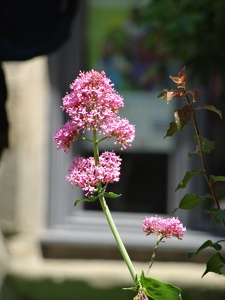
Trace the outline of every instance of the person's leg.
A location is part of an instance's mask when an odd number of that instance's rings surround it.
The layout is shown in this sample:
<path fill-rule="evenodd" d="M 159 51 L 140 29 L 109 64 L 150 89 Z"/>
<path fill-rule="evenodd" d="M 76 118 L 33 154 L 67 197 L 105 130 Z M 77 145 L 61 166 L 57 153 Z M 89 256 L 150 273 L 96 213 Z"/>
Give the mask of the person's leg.
<path fill-rule="evenodd" d="M 7 89 L 4 72 L 1 62 L 0 63 L 0 159 L 4 148 L 8 148 L 8 132 L 9 124 L 7 116 L 6 107 L 7 93 Z"/>

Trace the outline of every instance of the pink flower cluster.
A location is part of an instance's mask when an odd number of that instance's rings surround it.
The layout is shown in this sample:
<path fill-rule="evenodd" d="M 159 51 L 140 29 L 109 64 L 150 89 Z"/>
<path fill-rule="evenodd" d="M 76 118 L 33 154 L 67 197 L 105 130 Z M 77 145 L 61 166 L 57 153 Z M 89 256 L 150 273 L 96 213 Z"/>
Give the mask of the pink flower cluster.
<path fill-rule="evenodd" d="M 181 239 L 184 235 L 183 231 L 186 231 L 186 227 L 183 227 L 183 225 L 179 220 L 179 219 L 174 217 L 170 218 L 164 218 L 156 216 L 155 217 L 151 217 L 144 219 L 142 227 L 144 232 L 148 235 L 152 233 L 157 233 L 155 234 L 160 235 L 166 238 L 169 238 L 173 236 L 179 238 L 177 239 Z"/>
<path fill-rule="evenodd" d="M 66 178 L 70 183 L 74 187 L 79 186 L 86 192 L 85 195 L 92 194 L 96 186 L 100 183 L 106 184 L 114 182 L 119 181 L 120 172 L 121 158 L 113 152 L 103 152 L 99 157 L 99 162 L 96 166 L 94 157 L 85 158 L 81 157 L 76 157 L 73 162 L 69 170 L 69 174 Z"/>
<path fill-rule="evenodd" d="M 100 134 L 106 134 L 108 139 L 113 138 L 111 137 L 115 137 L 118 139 L 113 143 L 117 144 L 121 144 L 121 149 L 125 149 L 134 140 L 135 134 L 135 129 L 133 125 L 129 123 L 128 119 L 117 117 L 116 116 L 108 122 L 105 123 L 100 126 Z"/>
<path fill-rule="evenodd" d="M 58 146 L 57 149 L 64 149 L 64 151 L 68 153 L 70 151 L 71 147 L 71 143 L 77 138 L 79 138 L 79 130 L 81 129 L 74 120 L 73 120 L 68 121 L 68 122 L 55 132 L 54 139 Z"/>
<path fill-rule="evenodd" d="M 124 106 L 123 99 L 115 90 L 112 83 L 111 84 L 109 79 L 105 76 L 105 72 L 100 73 L 93 70 L 89 72 L 80 72 L 79 76 L 70 86 L 72 92 L 66 95 L 63 99 L 63 107 L 72 119 L 76 119 L 90 126 L 98 127 L 99 121 L 103 121 L 108 118 L 112 116 L 112 114 L 117 114 L 120 108 Z"/>
<path fill-rule="evenodd" d="M 83 132 L 91 130 L 98 130 L 100 134 L 105 134 L 107 139 L 114 137 L 116 138 L 116 143 L 121 144 L 121 149 L 125 149 L 134 140 L 135 132 L 134 126 L 127 120 L 119 117 L 117 114 L 120 108 L 124 106 L 123 99 L 116 91 L 113 87 L 113 85 L 103 71 L 100 73 L 93 70 L 88 72 L 80 72 L 78 77 L 70 86 L 71 92 L 64 97 L 62 103 L 62 108 L 72 119 L 72 121 L 67 122 L 64 126 L 56 131 L 54 138 L 58 146 L 57 150 L 64 148 L 65 153 L 70 151 L 72 141 L 79 137 L 80 129 Z"/>

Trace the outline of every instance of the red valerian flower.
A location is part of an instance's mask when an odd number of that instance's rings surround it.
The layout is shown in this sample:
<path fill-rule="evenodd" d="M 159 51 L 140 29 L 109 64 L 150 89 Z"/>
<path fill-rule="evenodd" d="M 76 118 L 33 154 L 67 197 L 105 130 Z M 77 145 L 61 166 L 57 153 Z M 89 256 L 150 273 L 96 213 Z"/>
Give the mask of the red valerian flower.
<path fill-rule="evenodd" d="M 62 103 L 63 103 L 62 108 L 72 119 L 55 132 L 54 139 L 58 146 L 57 149 L 64 149 L 65 152 L 69 152 L 71 148 L 71 143 L 75 140 L 82 137 L 80 133 L 84 133 L 91 130 L 97 130 L 100 135 L 105 135 L 106 140 L 115 137 L 115 144 L 119 144 L 121 149 L 122 150 L 128 147 L 134 139 L 135 135 L 135 127 L 126 119 L 118 116 L 119 109 L 124 106 L 123 98 L 117 93 L 112 84 L 103 71 L 100 73 L 93 70 L 88 72 L 81 72 L 75 81 L 70 86 L 71 92 L 64 97 Z"/>
<path fill-rule="evenodd" d="M 63 98 L 63 102 L 62 109 L 65 110 L 72 119 L 82 122 L 84 127 L 89 128 L 94 127 L 92 128 L 98 129 L 100 124 L 106 121 L 113 116 L 118 113 L 119 109 L 124 106 L 123 98 L 119 95 L 113 87 L 113 85 L 110 81 L 106 76 L 104 70 L 100 73 L 93 70 L 88 72 L 81 72 L 77 78 L 70 86 L 70 88 L 72 91 Z"/>
<path fill-rule="evenodd" d="M 99 163 L 96 165 L 94 157 L 85 158 L 81 157 L 76 157 L 73 161 L 71 166 L 69 170 L 69 174 L 66 178 L 73 187 L 80 186 L 85 192 L 85 196 L 89 195 L 93 193 L 95 188 L 101 183 L 105 184 L 119 181 L 120 173 L 120 167 L 122 159 L 113 152 L 108 152 L 106 151 L 99 156 Z"/>
<path fill-rule="evenodd" d="M 156 216 L 155 217 L 151 217 L 144 219 L 142 227 L 144 232 L 147 234 L 145 235 L 149 235 L 152 233 L 156 233 L 157 235 L 161 235 L 162 237 L 169 238 L 173 236 L 176 237 L 181 240 L 184 235 L 183 231 L 186 231 L 186 227 L 183 227 L 183 225 L 179 220 L 179 219 L 174 217 L 170 218 L 164 218 Z"/>
<path fill-rule="evenodd" d="M 71 147 L 71 144 L 75 139 L 80 137 L 79 133 L 80 129 L 80 128 L 76 121 L 72 120 L 70 120 L 54 133 L 54 139 L 58 146 L 57 145 L 57 150 L 62 149 L 64 149 L 64 152 L 69 152 Z"/>

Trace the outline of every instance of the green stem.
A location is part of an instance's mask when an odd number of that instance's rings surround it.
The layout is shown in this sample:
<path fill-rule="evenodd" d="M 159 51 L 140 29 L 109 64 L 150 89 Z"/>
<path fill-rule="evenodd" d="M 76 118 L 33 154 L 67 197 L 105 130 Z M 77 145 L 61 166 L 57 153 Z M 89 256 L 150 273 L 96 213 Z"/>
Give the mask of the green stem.
<path fill-rule="evenodd" d="M 211 194 L 215 204 L 218 209 L 221 209 L 218 199 L 215 192 L 214 187 L 207 170 L 205 161 L 205 157 L 203 152 L 202 145 L 200 138 L 200 135 L 196 118 L 194 112 L 193 116 L 192 121 L 195 132 L 195 133 L 198 137 L 197 143 L 198 143 L 199 152 L 202 168 L 203 173 L 210 190 Z M 191 102 L 185 90 L 187 100 L 189 105 L 191 105 Z M 224 229 L 225 227 L 225 222 L 223 219 L 222 222 Z"/>
<path fill-rule="evenodd" d="M 104 196 L 100 196 L 99 198 L 102 209 L 105 215 L 111 230 L 117 243 L 118 247 L 125 262 L 129 270 L 131 275 L 134 282 L 135 284 L 136 282 L 136 273 L 134 267 L 128 254 L 120 236 L 113 219 L 107 204 L 105 199 Z"/>
<path fill-rule="evenodd" d="M 103 211 L 105 215 L 111 230 L 117 243 L 118 247 L 125 262 L 129 270 L 133 280 L 135 284 L 136 282 L 136 278 L 137 276 L 133 265 L 128 254 L 120 236 L 113 219 L 107 204 L 104 196 L 100 194 L 99 199 L 100 203 Z M 97 138 L 97 131 L 93 129 L 93 148 L 94 152 L 95 164 L 98 165 L 99 161 L 99 153 L 98 144 L 99 142 Z M 101 184 L 99 184 L 99 191 L 101 188 Z"/>
<path fill-rule="evenodd" d="M 96 165 L 98 165 L 99 161 L 99 151 L 98 146 L 97 131 L 95 130 L 93 130 L 93 147 L 95 162 Z"/>
<path fill-rule="evenodd" d="M 154 262 L 155 258 L 159 243 L 161 242 L 164 237 L 164 236 L 160 234 L 158 237 L 156 244 L 151 257 L 150 264 L 147 271 L 146 276 L 147 276 Z"/>
<path fill-rule="evenodd" d="M 208 185 L 212 196 L 215 204 L 218 209 L 221 209 L 217 196 L 215 192 L 214 187 L 209 175 L 206 167 L 205 160 L 202 148 L 202 144 L 200 140 L 200 138 L 199 137 L 197 143 L 198 141 L 199 152 L 201 160 L 201 162 L 203 173 L 205 177 L 206 181 Z M 200 137 L 198 128 L 196 120 L 195 115 L 193 115 L 193 125 L 197 136 Z M 222 219 L 222 224 L 225 229 L 225 221 L 223 220 Z"/>

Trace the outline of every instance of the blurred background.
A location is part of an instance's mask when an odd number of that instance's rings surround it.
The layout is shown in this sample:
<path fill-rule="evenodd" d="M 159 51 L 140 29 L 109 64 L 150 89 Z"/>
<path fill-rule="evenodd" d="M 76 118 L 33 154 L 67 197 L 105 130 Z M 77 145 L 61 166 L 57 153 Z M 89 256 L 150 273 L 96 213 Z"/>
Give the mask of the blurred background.
<path fill-rule="evenodd" d="M 164 139 L 175 109 L 180 106 L 178 99 L 167 105 L 165 100 L 157 99 L 158 94 L 165 88 L 175 88 L 175 84 L 169 79 L 169 75 L 176 76 L 182 67 L 186 66 L 189 90 L 196 88 L 201 91 L 200 104 L 213 104 L 224 113 L 225 41 L 224 37 L 225 23 L 224 13 L 225 3 L 221 0 L 169 0 L 92 0 L 78 1 L 73 0 L 17 1 L 0 1 L 0 161 L 0 300 L 91 299 L 131 299 L 135 296 L 132 292 L 122 291 L 121 287 L 133 285 L 97 202 L 80 204 L 74 209 L 73 202 L 84 197 L 80 188 L 72 189 L 65 180 L 72 158 L 77 155 L 90 156 L 92 149 L 82 141 L 77 141 L 69 154 L 57 150 L 53 138 L 54 131 L 63 125 L 68 118 L 60 109 L 62 97 L 69 91 L 69 86 L 77 76 L 80 70 L 104 70 L 124 99 L 125 106 L 119 114 L 136 126 L 136 138 L 131 148 L 122 151 L 112 143 L 102 143 L 100 150 L 109 149 L 122 154 L 121 181 L 110 186 L 111 190 L 123 196 L 108 202 L 119 231 L 131 257 L 135 262 L 138 270 L 146 269 L 155 241 L 153 237 L 146 238 L 141 228 L 143 218 L 150 215 L 171 216 L 185 193 L 192 192 L 202 196 L 208 192 L 206 185 L 199 175 L 184 190 L 174 191 L 187 170 L 198 170 L 200 166 L 198 157 L 189 158 L 187 154 L 195 150 L 192 126 L 186 126 L 181 133 Z M 194 259 L 187 259 L 187 252 L 196 250 L 206 239 L 224 239 L 224 231 L 217 225 L 213 224 L 204 211 L 211 208 L 211 204 L 205 201 L 202 206 L 190 211 L 179 211 L 175 213 L 187 228 L 187 233 L 182 241 L 168 240 L 160 246 L 152 273 L 152 277 L 177 284 L 183 289 L 183 299 L 221 299 L 225 294 L 224 279 L 212 273 L 201 279 L 205 268 L 204 263 L 212 252 L 206 251 Z M 225 137 L 223 121 L 214 113 L 203 111 L 197 116 L 201 135 L 215 141 L 216 149 L 206 158 L 210 174 L 225 175 L 224 145 Z M 224 202 L 224 184 L 216 187 L 222 207 Z"/>

